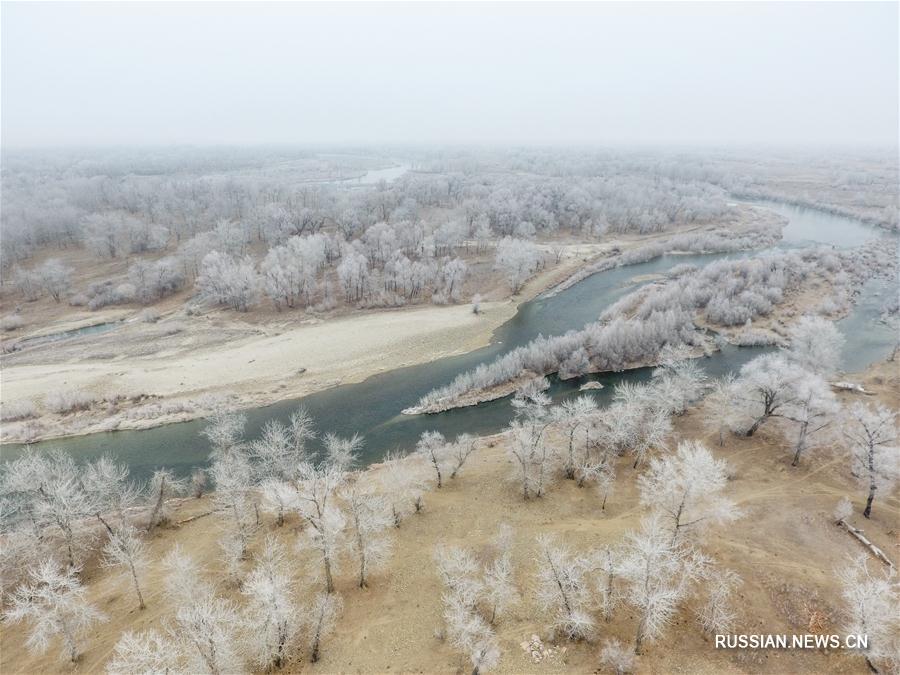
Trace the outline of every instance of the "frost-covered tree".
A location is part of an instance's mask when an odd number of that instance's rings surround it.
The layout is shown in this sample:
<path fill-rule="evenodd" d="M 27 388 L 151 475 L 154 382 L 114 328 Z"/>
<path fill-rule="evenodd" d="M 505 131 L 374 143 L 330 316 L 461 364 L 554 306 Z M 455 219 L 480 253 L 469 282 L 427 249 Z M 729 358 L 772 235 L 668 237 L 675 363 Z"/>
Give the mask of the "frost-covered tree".
<path fill-rule="evenodd" d="M 182 656 L 175 643 L 169 638 L 154 630 L 142 633 L 124 631 L 116 644 L 112 657 L 105 667 L 108 675 L 161 674 L 174 673 L 180 671 Z"/>
<path fill-rule="evenodd" d="M 780 354 L 765 354 L 743 365 L 738 378 L 734 381 L 732 389 L 732 402 L 736 413 L 741 419 L 739 430 L 751 437 L 766 420 L 782 415 L 785 407 L 796 400 L 796 383 L 805 378 L 806 374 L 800 367 L 790 362 Z"/>
<path fill-rule="evenodd" d="M 538 573 L 536 597 L 540 607 L 546 614 L 550 622 L 549 626 L 553 634 L 562 636 L 569 640 L 591 639 L 595 630 L 595 622 L 591 614 L 592 595 L 590 577 L 591 562 L 588 557 L 576 555 L 564 546 L 557 545 L 551 538 L 543 535 L 538 538 Z"/>
<path fill-rule="evenodd" d="M 473 453 L 476 448 L 477 438 L 470 434 L 461 434 L 454 439 L 453 443 L 449 446 L 448 451 L 450 466 L 450 479 L 454 479 L 461 470 L 469 457 Z"/>
<path fill-rule="evenodd" d="M 605 640 L 600 655 L 601 663 L 607 667 L 617 675 L 628 675 L 633 672 L 635 664 L 635 656 L 632 650 L 625 646 L 617 639 Z"/>
<path fill-rule="evenodd" d="M 485 617 L 490 624 L 494 624 L 497 619 L 505 614 L 509 607 L 517 604 L 520 599 L 514 580 L 512 562 L 513 530 L 507 523 L 501 523 L 498 528 L 497 534 L 493 537 L 488 555 L 483 563 L 483 603 L 485 607 Z"/>
<path fill-rule="evenodd" d="M 120 526 L 124 527 L 127 522 L 127 510 L 138 504 L 143 495 L 139 487 L 133 482 L 129 480 L 129 468 L 123 464 L 118 464 L 110 457 L 104 456 L 99 459 L 90 463 L 85 467 L 82 479 L 82 484 L 97 512 L 98 518 L 105 523 L 101 515 L 112 512 L 118 519 Z"/>
<path fill-rule="evenodd" d="M 179 479 L 168 469 L 159 469 L 154 472 L 149 483 L 148 493 L 150 501 L 150 510 L 148 518 L 147 532 L 151 534 L 155 527 L 167 521 L 170 515 L 166 501 L 183 493 L 185 488 L 183 480 Z"/>
<path fill-rule="evenodd" d="M 12 596 L 12 604 L 5 614 L 7 620 L 13 622 L 27 620 L 31 622 L 31 629 L 25 644 L 28 648 L 40 653 L 46 652 L 54 638 L 59 637 L 62 642 L 61 654 L 73 662 L 77 661 L 80 642 L 89 629 L 96 623 L 106 618 L 86 599 L 86 590 L 78 580 L 78 569 L 71 566 L 63 569 L 51 558 L 29 570 L 29 581 L 16 589 Z"/>
<path fill-rule="evenodd" d="M 626 600 L 638 613 L 639 618 L 635 638 L 635 654 L 640 655 L 644 642 L 658 639 L 674 617 L 678 606 L 689 590 L 691 580 L 697 576 L 701 561 L 684 548 L 674 544 L 670 528 L 666 526 L 658 515 L 651 515 L 642 521 L 640 530 L 626 534 L 620 572 L 627 585 Z"/>
<path fill-rule="evenodd" d="M 363 437 L 356 434 L 349 438 L 343 438 L 329 432 L 324 438 L 325 452 L 327 462 L 332 465 L 343 471 L 351 470 L 359 461 L 358 457 L 364 443 Z"/>
<path fill-rule="evenodd" d="M 138 602 L 139 609 L 146 608 L 141 586 L 141 581 L 149 567 L 149 558 L 146 548 L 135 528 L 127 523 L 124 523 L 109 533 L 109 538 L 103 550 L 104 557 L 103 562 L 104 566 L 118 568 L 121 572 L 123 577 L 133 586 Z"/>
<path fill-rule="evenodd" d="M 473 675 L 493 669 L 499 663 L 500 655 L 499 645 L 493 630 L 486 620 L 458 595 L 450 594 L 444 598 L 444 609 L 443 613 L 449 641 L 454 648 L 466 655 L 471 663 Z"/>
<path fill-rule="evenodd" d="M 314 467 L 308 463 L 300 466 L 299 476 L 296 482 L 297 493 L 296 508 L 300 517 L 306 525 L 300 547 L 310 547 L 318 554 L 325 582 L 326 593 L 330 594 L 334 592 L 333 571 L 337 565 L 340 554 L 346 544 L 345 531 L 347 518 L 335 500 L 337 490 L 343 485 L 345 478 L 344 472 L 340 467 L 330 464 Z"/>
<path fill-rule="evenodd" d="M 389 500 L 390 509 L 395 527 L 400 527 L 403 519 L 413 510 L 418 510 L 416 505 L 421 503 L 421 496 L 426 483 L 426 474 L 427 468 L 420 462 L 415 461 L 417 457 L 405 457 L 391 451 L 383 458 L 383 469 L 378 475 L 384 490 L 385 497 Z"/>
<path fill-rule="evenodd" d="M 513 404 L 516 409 L 516 417 L 509 427 L 510 442 L 507 446 L 507 452 L 513 461 L 515 479 L 520 482 L 524 500 L 543 496 L 548 483 L 552 478 L 552 467 L 556 454 L 552 446 L 546 442 L 545 433 L 554 420 L 548 412 L 549 398 L 542 392 L 543 382 L 528 385 L 517 393 L 513 400 Z"/>
<path fill-rule="evenodd" d="M 248 575 L 242 587 L 242 592 L 247 601 L 244 611 L 244 623 L 248 627 L 247 642 L 247 652 L 255 666 L 268 670 L 282 667 L 301 628 L 299 608 L 294 598 L 295 584 L 290 573 L 290 565 L 280 544 L 272 537 L 268 537 L 255 567 Z"/>
<path fill-rule="evenodd" d="M 695 531 L 711 524 L 727 522 L 737 517 L 738 513 L 734 503 L 723 494 L 727 485 L 728 466 L 724 460 L 716 460 L 705 446 L 697 441 L 686 441 L 679 443 L 676 454 L 651 459 L 649 467 L 638 479 L 641 503 L 651 509 L 659 510 L 669 523 L 673 546 L 684 528 L 690 528 Z"/>
<path fill-rule="evenodd" d="M 203 258 L 196 285 L 202 299 L 215 304 L 225 305 L 236 311 L 246 312 L 258 303 L 260 298 L 262 283 L 253 263 L 250 258 L 237 259 L 217 251 L 212 251 Z"/>
<path fill-rule="evenodd" d="M 241 628 L 241 622 L 236 603 L 216 596 L 211 585 L 200 576 L 200 571 L 195 562 L 177 546 L 162 560 L 165 573 L 166 594 L 175 607 L 174 626 L 169 633 L 186 659 L 186 671 L 216 675 L 244 672 L 238 638 Z"/>
<path fill-rule="evenodd" d="M 896 413 L 882 405 L 869 406 L 857 401 L 847 409 L 842 427 L 852 461 L 851 469 L 860 482 L 868 488 L 867 500 L 863 515 L 869 519 L 877 490 L 887 490 L 896 482 L 900 464 L 900 449 L 893 444 L 897 441 Z"/>
<path fill-rule="evenodd" d="M 620 574 L 622 552 L 617 549 L 609 546 L 605 546 L 594 554 L 593 567 L 598 574 L 597 585 L 597 592 L 600 606 L 603 612 L 603 617 L 606 622 L 611 620 L 613 612 L 621 600 L 621 593 L 617 585 L 617 580 Z"/>
<path fill-rule="evenodd" d="M 301 615 L 301 622 L 306 639 L 309 646 L 309 657 L 311 662 L 315 663 L 320 659 L 321 643 L 333 628 L 342 609 L 343 605 L 341 597 L 333 593 L 319 593 L 313 600 L 310 605 L 303 608 Z"/>
<path fill-rule="evenodd" d="M 374 492 L 369 486 L 362 483 L 364 478 L 361 478 L 344 490 L 342 495 L 347 506 L 350 546 L 359 563 L 358 584 L 361 589 L 367 587 L 370 572 L 386 564 L 391 553 L 391 543 L 385 534 L 391 523 L 388 500 Z"/>
<path fill-rule="evenodd" d="M 505 276 L 513 293 L 518 293 L 529 277 L 543 265 L 543 256 L 539 248 L 532 243 L 521 239 L 506 237 L 498 243 L 495 258 L 495 265 Z"/>
<path fill-rule="evenodd" d="M 568 450 L 564 463 L 564 471 L 567 479 L 575 479 L 576 469 L 579 462 L 576 458 L 576 433 L 582 428 L 587 428 L 590 424 L 592 415 L 596 412 L 598 407 L 594 398 L 589 395 L 583 395 L 573 399 L 569 399 L 553 410 L 555 420 L 561 427 L 567 436 Z M 588 440 L 585 439 L 583 451 L 586 455 L 588 451 Z"/>
<path fill-rule="evenodd" d="M 40 283 L 44 290 L 52 297 L 55 302 L 59 303 L 62 297 L 71 287 L 71 279 L 72 269 L 57 259 L 53 258 L 46 261 L 36 270 L 39 276 Z"/>
<path fill-rule="evenodd" d="M 227 525 L 229 534 L 239 543 L 240 556 L 244 554 L 248 540 L 256 525 L 255 511 L 252 493 L 253 488 L 251 464 L 244 454 L 239 452 L 232 452 L 215 458 L 210 471 L 215 486 L 214 499 L 216 510 L 223 515 L 223 520 Z"/>
<path fill-rule="evenodd" d="M 788 334 L 790 342 L 788 353 L 790 359 L 806 370 L 816 373 L 823 377 L 828 377 L 837 371 L 840 360 L 841 353 L 845 340 L 833 322 L 821 317 L 809 316 L 803 316 L 789 329 Z"/>
<path fill-rule="evenodd" d="M 866 646 L 857 646 L 871 671 L 877 673 L 880 662 L 885 661 L 888 670 L 893 671 L 897 664 L 896 640 L 900 625 L 897 608 L 900 603 L 900 585 L 893 569 L 873 573 L 868 569 L 866 556 L 862 554 L 848 562 L 837 574 L 842 587 L 846 620 L 844 627 L 845 633 L 868 636 Z"/>
<path fill-rule="evenodd" d="M 697 618 L 704 631 L 710 635 L 731 633 L 737 619 L 734 594 L 742 582 L 741 577 L 731 570 L 725 569 L 713 569 L 708 575 L 703 584 L 708 594 L 705 602 L 697 613 Z"/>
<path fill-rule="evenodd" d="M 792 466 L 798 466 L 802 455 L 807 451 L 821 446 L 826 440 L 826 433 L 834 422 L 839 409 L 838 403 L 828 384 L 820 376 L 809 373 L 807 377 L 795 383 L 795 399 L 784 408 L 782 415 L 785 424 L 785 434 L 792 442 L 793 459 Z"/>
<path fill-rule="evenodd" d="M 207 418 L 207 424 L 202 431 L 202 435 L 208 439 L 211 449 L 210 456 L 214 457 L 223 455 L 236 450 L 242 450 L 244 443 L 242 439 L 246 422 L 246 415 L 223 407 L 217 407 Z"/>
<path fill-rule="evenodd" d="M 344 254 L 337 268 L 337 274 L 347 302 L 358 302 L 370 293 L 370 277 L 368 261 L 365 255 L 350 248 Z"/>
<path fill-rule="evenodd" d="M 38 532 L 61 535 L 63 541 L 65 558 L 71 568 L 78 566 L 84 553 L 89 547 L 95 536 L 93 528 L 88 527 L 86 519 L 99 513 L 94 493 L 87 491 L 84 486 L 82 472 L 71 457 L 61 451 L 55 450 L 47 453 L 27 453 L 4 465 L 2 477 L 3 493 Z"/>
<path fill-rule="evenodd" d="M 444 473 L 446 472 L 446 468 L 448 448 L 445 437 L 440 432 L 432 431 L 425 431 L 421 436 L 416 445 L 416 452 L 431 468 L 435 474 L 437 488 L 441 488 Z"/>

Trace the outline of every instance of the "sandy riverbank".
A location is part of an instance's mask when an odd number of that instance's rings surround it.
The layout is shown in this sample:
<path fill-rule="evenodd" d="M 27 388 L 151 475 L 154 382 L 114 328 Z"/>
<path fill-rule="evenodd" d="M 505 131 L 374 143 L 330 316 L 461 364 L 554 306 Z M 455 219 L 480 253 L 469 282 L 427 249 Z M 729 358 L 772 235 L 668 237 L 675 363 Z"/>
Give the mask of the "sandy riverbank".
<path fill-rule="evenodd" d="M 239 317 L 222 313 L 212 319 L 198 318 L 191 322 L 213 324 L 201 327 L 179 324 L 179 334 L 169 335 L 165 321 L 150 327 L 138 322 L 103 337 L 112 353 L 99 355 L 78 352 L 77 346 L 67 346 L 63 361 L 51 354 L 45 356 L 7 355 L 4 359 L 2 397 L 3 404 L 28 399 L 40 403 L 49 392 L 64 390 L 88 391 L 98 401 L 88 410 L 67 415 L 43 414 L 38 418 L 3 423 L 3 442 L 18 442 L 120 429 L 140 429 L 202 417 L 223 402 L 236 407 L 261 406 L 300 397 L 338 385 L 360 382 L 378 373 L 471 351 L 488 344 L 494 331 L 513 316 L 520 305 L 561 280 L 608 246 L 573 245 L 561 261 L 532 277 L 519 294 L 508 300 L 482 303 L 478 314 L 473 313 L 471 305 L 427 306 L 360 312 L 323 321 L 313 319 L 286 325 L 247 327 Z M 220 333 L 235 332 L 233 338 L 217 340 L 206 333 L 216 333 L 215 325 L 226 322 Z M 117 343 L 130 345 L 129 349 L 117 350 Z M 145 348 L 132 349 L 133 343 L 143 343 Z M 203 331 L 203 337 L 194 337 L 194 330 Z"/>

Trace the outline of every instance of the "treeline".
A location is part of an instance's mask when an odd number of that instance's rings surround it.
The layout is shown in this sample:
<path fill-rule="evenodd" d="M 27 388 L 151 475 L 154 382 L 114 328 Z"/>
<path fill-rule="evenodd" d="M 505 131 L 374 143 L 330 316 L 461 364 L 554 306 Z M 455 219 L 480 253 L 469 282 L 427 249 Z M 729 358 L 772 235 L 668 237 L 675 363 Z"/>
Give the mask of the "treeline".
<path fill-rule="evenodd" d="M 839 251 L 823 248 L 770 254 L 751 259 L 715 261 L 700 269 L 681 265 L 665 283 L 647 286 L 626 296 L 607 309 L 598 321 L 560 336 L 539 338 L 498 358 L 459 375 L 450 384 L 427 393 L 409 413 L 435 412 L 456 406 L 462 396 L 512 382 L 526 374 L 544 375 L 557 372 L 563 379 L 594 372 L 616 371 L 656 363 L 662 349 L 668 346 L 700 346 L 702 341 L 695 322 L 700 318 L 710 325 L 728 327 L 748 324 L 758 317 L 768 315 L 784 298 L 786 292 L 799 286 L 813 273 L 825 274 L 832 283 L 833 295 L 823 298 L 817 310 L 827 314 L 848 308 L 863 282 L 875 275 L 889 276 L 896 273 L 896 254 L 881 242 L 875 241 L 855 249 Z"/>

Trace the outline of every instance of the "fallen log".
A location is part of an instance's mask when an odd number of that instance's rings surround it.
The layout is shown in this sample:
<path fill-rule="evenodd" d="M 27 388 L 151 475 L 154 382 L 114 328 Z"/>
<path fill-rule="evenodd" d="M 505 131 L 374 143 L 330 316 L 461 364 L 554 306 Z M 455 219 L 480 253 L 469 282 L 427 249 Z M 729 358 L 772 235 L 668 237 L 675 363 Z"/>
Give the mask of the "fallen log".
<path fill-rule="evenodd" d="M 863 531 L 851 525 L 842 519 L 838 522 L 844 529 L 861 543 L 868 548 L 873 555 L 894 570 L 895 567 L 891 560 L 874 544 L 864 535 Z"/>
<path fill-rule="evenodd" d="M 190 517 L 176 522 L 175 525 L 178 526 L 191 522 L 206 516 L 211 515 L 215 511 L 209 511 L 196 515 Z"/>

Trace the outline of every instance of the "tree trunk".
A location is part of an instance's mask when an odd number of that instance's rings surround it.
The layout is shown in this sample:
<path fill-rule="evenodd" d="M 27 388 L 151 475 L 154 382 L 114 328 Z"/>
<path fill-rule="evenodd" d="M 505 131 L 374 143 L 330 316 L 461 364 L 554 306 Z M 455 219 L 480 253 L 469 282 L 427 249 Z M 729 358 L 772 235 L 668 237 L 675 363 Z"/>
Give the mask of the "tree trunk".
<path fill-rule="evenodd" d="M 326 583 L 326 591 L 329 595 L 334 592 L 334 587 L 331 566 L 331 562 L 327 554 L 324 558 L 324 563 Z"/>
<path fill-rule="evenodd" d="M 136 593 L 138 597 L 139 601 L 139 609 L 145 609 L 145 604 L 140 587 L 136 571 L 133 562 L 130 565 L 130 569 Z"/>
<path fill-rule="evenodd" d="M 865 509 L 863 513 L 864 517 L 868 519 L 870 516 L 872 509 L 872 504 L 874 500 L 875 496 L 876 488 L 874 481 L 870 481 L 870 486 L 867 500 Z"/>
<path fill-rule="evenodd" d="M 635 641 L 634 655 L 641 655 L 642 643 L 644 635 L 644 626 L 646 617 L 642 617 L 637 629 Z"/>
<path fill-rule="evenodd" d="M 795 467 L 799 465 L 801 454 L 804 450 L 808 426 L 808 422 L 801 425 L 800 433 L 798 439 L 792 464 Z"/>

